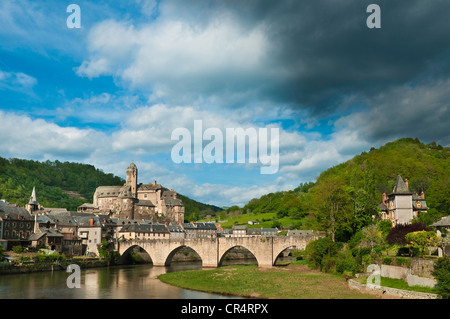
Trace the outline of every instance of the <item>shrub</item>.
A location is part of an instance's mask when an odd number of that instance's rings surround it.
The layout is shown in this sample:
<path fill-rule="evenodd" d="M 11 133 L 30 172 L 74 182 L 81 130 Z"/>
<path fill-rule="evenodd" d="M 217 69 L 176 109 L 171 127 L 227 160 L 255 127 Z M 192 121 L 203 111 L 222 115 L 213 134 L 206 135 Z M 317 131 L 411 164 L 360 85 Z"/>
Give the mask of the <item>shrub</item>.
<path fill-rule="evenodd" d="M 388 219 L 380 221 L 378 225 L 378 229 L 382 232 L 383 236 L 387 236 L 387 235 L 390 231 L 392 228 L 392 222 L 389 220 Z"/>
<path fill-rule="evenodd" d="M 437 282 L 436 288 L 440 296 L 444 299 L 450 299 L 450 256 L 446 256 L 438 259 L 434 265 L 434 268 L 432 274 L 435 278 Z"/>
<path fill-rule="evenodd" d="M 19 245 L 15 246 L 13 246 L 12 250 L 14 251 L 12 252 L 18 253 L 22 253 L 23 251 L 23 247 Z"/>
<path fill-rule="evenodd" d="M 389 257 L 384 257 L 383 260 L 383 264 L 387 265 L 391 265 L 392 263 L 392 257 L 387 256 Z"/>
<path fill-rule="evenodd" d="M 358 262 L 358 258 L 355 258 L 352 253 L 346 253 L 348 254 L 343 254 L 338 257 L 338 261 L 336 263 L 336 271 L 343 274 L 346 273 L 350 273 L 353 275 L 358 272 L 361 272 L 363 268 L 361 262 Z"/>
<path fill-rule="evenodd" d="M 321 265 L 321 271 L 330 272 L 332 272 L 336 270 L 337 258 L 338 257 L 336 257 L 325 255 L 322 260 Z"/>
<path fill-rule="evenodd" d="M 325 256 L 331 257 L 335 256 L 338 252 L 340 248 L 338 244 L 332 241 L 330 237 L 324 237 L 311 242 L 306 246 L 305 253 L 309 261 L 311 261 L 314 265 L 322 270 L 324 264 L 322 262 Z"/>
<path fill-rule="evenodd" d="M 431 229 L 424 225 L 420 223 L 412 223 L 410 224 L 400 224 L 390 230 L 386 238 L 386 241 L 391 245 L 406 245 L 407 243 L 406 239 L 405 238 L 406 234 L 413 232 L 421 231 L 425 230 L 427 231 L 431 231 Z"/>

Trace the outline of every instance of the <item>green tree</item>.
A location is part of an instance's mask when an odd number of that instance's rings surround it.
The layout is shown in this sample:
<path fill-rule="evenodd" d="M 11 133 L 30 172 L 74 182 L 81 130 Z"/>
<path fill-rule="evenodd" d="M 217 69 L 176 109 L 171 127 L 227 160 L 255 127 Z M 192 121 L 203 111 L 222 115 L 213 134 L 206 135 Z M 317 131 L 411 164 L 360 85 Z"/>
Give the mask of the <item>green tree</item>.
<path fill-rule="evenodd" d="M 444 299 L 450 299 L 450 256 L 446 256 L 438 259 L 434 265 L 434 268 L 432 274 L 436 280 L 437 284 L 436 288 L 440 296 Z"/>
<path fill-rule="evenodd" d="M 424 250 L 429 247 L 436 247 L 438 243 L 438 238 L 435 232 L 433 231 L 416 231 L 418 232 L 413 232 L 406 234 L 405 238 L 411 247 L 420 249 L 422 253 L 422 258 L 424 255 Z"/>
<path fill-rule="evenodd" d="M 382 234 L 381 230 L 379 230 L 377 225 L 373 224 L 362 229 L 362 231 L 363 237 L 362 242 L 371 247 L 371 252 L 373 252 L 376 245 L 381 244 L 383 240 L 382 238 Z"/>
<path fill-rule="evenodd" d="M 313 191 L 313 204 L 315 208 L 315 217 L 320 228 L 331 235 L 331 240 L 334 242 L 336 238 L 336 234 L 338 230 L 347 229 L 351 230 L 351 216 L 352 214 L 350 198 L 348 194 L 344 190 L 344 184 L 342 180 L 335 176 L 326 176 L 321 178 L 321 183 L 316 185 Z"/>

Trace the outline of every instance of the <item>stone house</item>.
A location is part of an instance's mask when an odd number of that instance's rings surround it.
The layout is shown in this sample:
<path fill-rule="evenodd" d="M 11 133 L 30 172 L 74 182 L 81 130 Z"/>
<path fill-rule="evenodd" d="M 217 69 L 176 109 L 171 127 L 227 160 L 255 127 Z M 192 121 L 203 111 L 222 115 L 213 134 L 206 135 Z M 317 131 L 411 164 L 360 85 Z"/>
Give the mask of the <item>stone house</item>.
<path fill-rule="evenodd" d="M 403 180 L 401 176 L 398 174 L 395 184 L 391 193 L 387 195 L 384 192 L 382 196 L 382 201 L 379 205 L 381 212 L 381 218 L 390 220 L 394 227 L 399 224 L 409 224 L 413 219 L 417 218 L 419 212 L 427 212 L 428 208 L 425 199 L 425 195 L 422 190 L 421 196 L 410 191 L 408 181 L 407 179 Z"/>
<path fill-rule="evenodd" d="M 165 224 L 125 224 L 119 232 L 121 239 L 130 240 L 135 240 L 135 239 L 139 240 L 170 239 L 170 234 L 168 229 Z"/>
<path fill-rule="evenodd" d="M 34 227 L 34 218 L 26 209 L 13 204 L 5 203 L 7 202 L 0 201 L 0 242 L 4 249 L 9 250 L 14 246 L 19 245 L 29 245 L 29 237 L 32 235 Z"/>
<path fill-rule="evenodd" d="M 182 227 L 185 233 L 185 238 L 196 238 L 196 228 L 194 224 L 192 223 L 181 223 L 181 227 Z"/>
<path fill-rule="evenodd" d="M 430 225 L 431 226 L 435 228 L 436 230 L 437 235 L 441 238 L 441 243 L 442 243 L 438 249 L 438 256 L 440 257 L 444 255 L 448 256 L 450 253 L 450 215 L 442 217 L 439 221 L 438 221 Z"/>
<path fill-rule="evenodd" d="M 185 238 L 185 232 L 183 228 L 180 224 L 168 224 L 167 227 L 169 231 L 170 235 L 170 238 Z"/>
<path fill-rule="evenodd" d="M 216 238 L 217 236 L 217 229 L 215 224 L 214 223 L 210 223 L 204 222 L 206 223 L 200 222 L 193 223 L 195 224 L 194 225 L 196 230 L 196 238 Z"/>
<path fill-rule="evenodd" d="M 232 231 L 233 229 L 232 237 L 246 237 L 247 235 L 247 226 L 243 225 L 233 225 Z"/>
<path fill-rule="evenodd" d="M 78 225 L 77 230 L 77 234 L 79 239 L 81 239 L 82 249 L 82 255 L 97 256 L 99 255 L 98 247 L 101 245 L 102 239 L 106 230 L 104 225 L 98 216 L 93 215 L 89 216 L 78 216 L 74 217 Z"/>

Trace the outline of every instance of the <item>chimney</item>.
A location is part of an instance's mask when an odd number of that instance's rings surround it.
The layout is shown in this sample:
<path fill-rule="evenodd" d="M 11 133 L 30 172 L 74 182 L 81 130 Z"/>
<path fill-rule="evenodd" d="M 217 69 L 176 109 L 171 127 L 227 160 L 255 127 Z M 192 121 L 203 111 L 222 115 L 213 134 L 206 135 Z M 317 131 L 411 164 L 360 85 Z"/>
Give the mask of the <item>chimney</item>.
<path fill-rule="evenodd" d="M 92 217 L 90 220 L 90 226 L 93 226 L 94 224 L 94 220 Z"/>
<path fill-rule="evenodd" d="M 40 233 L 38 221 L 37 223 L 37 214 L 35 214 L 34 217 L 34 223 L 35 221 L 34 228 L 34 233 Z"/>
<path fill-rule="evenodd" d="M 408 179 L 405 179 L 405 184 L 407 188 L 408 190 L 409 188 Z"/>
<path fill-rule="evenodd" d="M 424 200 L 425 199 L 425 195 L 422 189 L 421 196 Z"/>
<path fill-rule="evenodd" d="M 382 196 L 382 202 L 385 203 L 387 199 L 386 194 L 387 193 L 383 193 Z"/>

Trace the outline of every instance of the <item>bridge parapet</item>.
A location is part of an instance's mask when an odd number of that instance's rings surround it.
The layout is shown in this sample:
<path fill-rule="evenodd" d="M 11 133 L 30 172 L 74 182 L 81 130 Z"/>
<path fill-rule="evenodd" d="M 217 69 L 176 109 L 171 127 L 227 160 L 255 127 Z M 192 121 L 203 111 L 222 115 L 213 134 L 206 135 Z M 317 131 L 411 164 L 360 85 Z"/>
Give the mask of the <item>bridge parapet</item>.
<path fill-rule="evenodd" d="M 274 265 L 277 258 L 284 249 L 291 248 L 304 249 L 309 241 L 323 237 L 316 234 L 309 235 L 285 236 L 268 236 L 240 237 L 198 238 L 194 239 L 182 238 L 135 240 L 124 241 L 119 243 L 118 250 L 121 256 L 134 246 L 138 246 L 145 250 L 150 256 L 154 265 L 159 266 L 169 265 L 172 258 L 178 249 L 184 247 L 188 247 L 194 250 L 201 257 L 203 267 L 217 267 L 221 265 L 224 258 L 228 251 L 238 246 L 248 249 L 255 257 L 260 267 L 270 267 Z"/>

